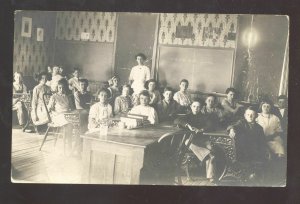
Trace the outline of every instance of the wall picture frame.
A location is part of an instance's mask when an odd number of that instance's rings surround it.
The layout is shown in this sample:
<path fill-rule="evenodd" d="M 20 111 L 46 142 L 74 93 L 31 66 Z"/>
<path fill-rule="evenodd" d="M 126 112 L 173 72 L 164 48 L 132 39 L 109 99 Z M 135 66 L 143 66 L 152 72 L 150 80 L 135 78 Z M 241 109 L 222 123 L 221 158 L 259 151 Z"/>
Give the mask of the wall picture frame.
<path fill-rule="evenodd" d="M 44 41 L 44 29 L 42 28 L 37 28 L 37 41 L 41 42 Z"/>
<path fill-rule="evenodd" d="M 32 18 L 24 17 L 22 17 L 22 21 L 21 36 L 24 37 L 31 37 L 32 23 Z"/>

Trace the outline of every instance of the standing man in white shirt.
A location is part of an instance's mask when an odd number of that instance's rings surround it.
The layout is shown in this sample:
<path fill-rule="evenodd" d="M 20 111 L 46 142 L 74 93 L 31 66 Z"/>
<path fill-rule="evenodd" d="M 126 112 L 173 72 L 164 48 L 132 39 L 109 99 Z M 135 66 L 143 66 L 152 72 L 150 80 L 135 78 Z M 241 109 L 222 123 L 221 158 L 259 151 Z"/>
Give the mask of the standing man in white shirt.
<path fill-rule="evenodd" d="M 146 57 L 143 53 L 140 53 L 135 56 L 136 62 L 137 60 L 138 65 L 134 66 L 131 70 L 129 78 L 129 83 L 131 84 L 131 88 L 132 88 L 135 94 L 139 94 L 142 90 L 146 90 L 145 89 L 144 85 L 146 81 L 150 79 L 150 69 L 146 66 L 144 64 Z"/>

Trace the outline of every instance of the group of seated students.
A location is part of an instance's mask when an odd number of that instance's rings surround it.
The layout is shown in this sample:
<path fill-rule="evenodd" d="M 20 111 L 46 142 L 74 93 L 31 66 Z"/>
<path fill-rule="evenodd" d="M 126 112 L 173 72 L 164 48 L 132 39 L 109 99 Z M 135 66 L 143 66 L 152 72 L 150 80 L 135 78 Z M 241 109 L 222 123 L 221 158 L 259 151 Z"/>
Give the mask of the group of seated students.
<path fill-rule="evenodd" d="M 127 115 L 128 113 L 146 115 L 150 124 L 154 125 L 163 122 L 168 121 L 177 125 L 180 127 L 192 132 L 196 135 L 200 135 L 204 132 L 211 131 L 218 129 L 227 129 L 229 136 L 235 139 L 237 156 L 238 160 L 243 161 L 264 161 L 267 155 L 271 155 L 268 159 L 281 158 L 285 156 L 285 150 L 287 123 L 287 97 L 283 95 L 278 97 L 278 107 L 275 107 L 271 100 L 261 100 L 259 109 L 244 106 L 239 103 L 236 96 L 237 92 L 233 87 L 226 90 L 226 96 L 219 105 L 216 95 L 211 94 L 207 95 L 205 102 L 197 99 L 192 99 L 191 95 L 188 90 L 189 83 L 187 79 L 182 79 L 179 84 L 179 90 L 174 94 L 173 88 L 169 87 L 164 87 L 162 95 L 158 89 L 158 84 L 156 80 L 151 79 L 146 82 L 144 90 L 140 90 L 139 93 L 132 93 L 132 88 L 128 83 L 119 88 L 119 78 L 115 76 L 108 80 L 108 87 L 103 87 L 98 90 L 96 96 L 99 101 L 93 103 L 93 96 L 88 90 L 89 83 L 87 79 L 83 79 L 79 77 L 80 73 L 80 69 L 74 69 L 73 77 L 68 80 L 61 75 L 59 66 L 55 66 L 48 71 L 51 72 L 51 80 L 49 80 L 49 73 L 43 72 L 38 75 L 38 80 L 39 84 L 33 89 L 31 118 L 35 125 L 42 125 L 49 122 L 43 100 L 43 93 L 51 93 L 47 107 L 51 114 L 51 121 L 60 126 L 66 126 L 66 132 L 70 133 L 70 123 L 61 115 L 65 112 L 75 109 L 81 110 L 81 127 L 82 131 L 91 130 L 100 126 L 102 120 Z M 206 174 L 208 179 L 215 179 L 215 158 L 208 138 L 199 136 L 193 137 L 193 141 L 186 141 L 186 145 L 190 142 L 189 149 L 194 152 L 198 159 L 206 162 Z M 26 93 L 26 86 L 22 83 L 22 73 L 16 71 L 14 75 L 13 93 Z M 24 108 L 21 101 L 16 97 L 13 100 L 13 110 L 17 110 L 20 125 L 24 125 Z"/>

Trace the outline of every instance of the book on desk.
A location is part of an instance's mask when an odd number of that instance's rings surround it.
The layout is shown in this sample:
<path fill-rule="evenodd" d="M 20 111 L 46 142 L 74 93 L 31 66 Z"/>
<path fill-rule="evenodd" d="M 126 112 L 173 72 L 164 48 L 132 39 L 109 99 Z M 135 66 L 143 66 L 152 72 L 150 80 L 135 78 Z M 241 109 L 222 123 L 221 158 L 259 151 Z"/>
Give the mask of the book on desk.
<path fill-rule="evenodd" d="M 150 124 L 150 123 L 147 119 L 148 117 L 144 115 L 132 114 L 131 115 L 130 113 L 126 115 L 128 116 L 120 117 L 121 124 L 122 122 L 126 128 L 130 129 L 139 128 L 147 126 L 151 125 Z"/>

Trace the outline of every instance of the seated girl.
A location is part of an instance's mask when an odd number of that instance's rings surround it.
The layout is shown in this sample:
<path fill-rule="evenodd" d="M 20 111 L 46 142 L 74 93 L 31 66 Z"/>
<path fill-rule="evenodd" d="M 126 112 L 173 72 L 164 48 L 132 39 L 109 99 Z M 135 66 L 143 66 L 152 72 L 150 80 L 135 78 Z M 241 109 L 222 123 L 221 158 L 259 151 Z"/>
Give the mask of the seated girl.
<path fill-rule="evenodd" d="M 153 107 L 149 106 L 150 99 L 150 95 L 149 95 L 148 91 L 144 90 L 145 91 L 141 91 L 139 95 L 140 105 L 138 105 L 132 108 L 132 109 L 129 113 L 135 114 L 144 115 L 148 117 L 147 120 L 153 125 L 158 123 L 158 118 L 157 113 Z"/>
<path fill-rule="evenodd" d="M 149 105 L 155 108 L 156 108 L 158 102 L 162 101 L 161 100 L 160 92 L 157 89 L 157 82 L 153 79 L 151 79 L 147 81 L 146 80 L 145 87 L 148 91 L 150 96 L 150 100 Z"/>
<path fill-rule="evenodd" d="M 188 80 L 184 79 L 182 79 L 179 86 L 180 88 L 180 90 L 174 94 L 174 100 L 178 102 L 182 108 L 183 110 L 183 111 L 187 113 L 192 102 L 191 96 L 187 89 L 189 85 L 189 84 Z"/>
<path fill-rule="evenodd" d="M 276 155 L 278 157 L 283 157 L 284 153 L 284 147 L 282 138 L 279 136 L 282 134 L 282 130 L 280 120 L 278 117 L 271 113 L 272 105 L 273 104 L 269 101 L 265 100 L 261 102 L 260 108 L 260 112 L 256 120 L 259 125 L 263 128 L 267 143 L 268 146 L 272 155 Z"/>
<path fill-rule="evenodd" d="M 114 114 L 120 116 L 125 115 L 130 111 L 133 106 L 133 100 L 131 96 L 129 95 L 131 87 L 129 86 L 131 85 L 123 85 L 122 90 L 122 95 L 117 97 L 115 100 L 114 109 Z"/>
<path fill-rule="evenodd" d="M 19 125 L 24 126 L 26 121 L 25 110 L 25 106 L 23 102 L 21 100 L 21 95 L 17 95 L 19 94 L 23 94 L 27 93 L 27 88 L 23 83 L 23 74 L 20 72 L 15 72 L 14 74 L 13 91 L 12 110 L 17 111 L 17 115 L 19 123 Z"/>
<path fill-rule="evenodd" d="M 46 85 L 46 83 L 48 79 L 48 74 L 45 72 L 43 72 L 38 75 L 38 79 L 39 83 L 38 85 L 34 87 L 33 91 L 32 102 L 32 109 L 31 114 L 32 122 L 37 126 L 39 126 L 48 123 L 49 121 L 46 108 L 44 104 L 43 97 L 44 94 L 47 93 L 51 94 L 51 90 L 50 87 Z M 47 97 L 44 99 L 48 99 L 49 101 L 49 97 L 45 96 Z"/>
<path fill-rule="evenodd" d="M 231 124 L 235 122 L 240 119 L 239 114 L 238 114 L 243 105 L 239 104 L 236 99 L 237 91 L 233 88 L 227 88 L 226 91 L 227 97 L 223 99 L 223 100 L 221 104 L 224 110 L 224 121 L 226 126 Z"/>
<path fill-rule="evenodd" d="M 167 86 L 164 90 L 163 97 L 164 95 L 164 99 L 157 103 L 157 111 L 159 119 L 160 122 L 167 121 L 174 121 L 175 118 L 177 113 L 179 112 L 180 105 L 174 100 L 173 99 L 173 92 L 172 88 L 168 87 Z"/>
<path fill-rule="evenodd" d="M 117 97 L 121 95 L 119 84 L 119 78 L 118 76 L 114 76 L 108 81 L 109 85 L 108 90 L 111 92 L 109 100 L 109 104 L 113 107 L 114 107 L 114 103 L 116 98 Z"/>
<path fill-rule="evenodd" d="M 50 98 L 49 102 L 47 106 L 49 111 L 51 111 L 51 118 L 53 126 L 60 127 L 64 127 L 64 131 L 63 133 L 66 139 L 67 143 L 68 151 L 70 151 L 71 153 L 72 147 L 72 124 L 66 120 L 64 113 L 68 112 L 74 109 L 73 103 L 72 100 L 69 95 L 67 95 L 68 84 L 67 80 L 63 78 L 63 79 L 59 80 L 57 84 L 57 90 Z"/>
<path fill-rule="evenodd" d="M 74 109 L 73 103 L 72 100 L 68 94 L 67 96 L 67 91 L 68 83 L 65 79 L 61 79 L 60 81 L 59 79 L 57 86 L 57 91 L 50 98 L 49 103 L 47 106 L 49 111 L 51 111 L 51 115 L 52 123 L 59 127 L 66 125 L 69 123 L 65 118 L 63 113 L 69 112 L 70 111 Z"/>
<path fill-rule="evenodd" d="M 113 116 L 112 106 L 108 103 L 108 99 L 110 96 L 110 92 L 108 89 L 102 88 L 97 93 L 97 97 L 98 95 L 99 102 L 98 102 L 91 106 L 89 114 L 89 118 L 88 121 L 89 121 L 88 125 L 88 129 L 91 130 L 96 128 L 100 128 L 100 123 L 105 120 L 107 120 Z"/>

